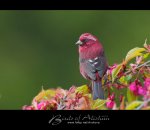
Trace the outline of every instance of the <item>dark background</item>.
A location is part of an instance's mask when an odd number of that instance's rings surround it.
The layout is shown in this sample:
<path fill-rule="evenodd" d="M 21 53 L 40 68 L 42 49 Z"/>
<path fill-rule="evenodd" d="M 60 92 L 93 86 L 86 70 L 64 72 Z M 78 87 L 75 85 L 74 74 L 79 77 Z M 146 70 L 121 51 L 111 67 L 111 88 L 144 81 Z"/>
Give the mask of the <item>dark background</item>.
<path fill-rule="evenodd" d="M 106 56 L 110 65 L 121 62 L 129 50 L 137 46 L 142 47 L 146 38 L 150 39 L 150 11 L 106 11 L 72 11 L 49 11 L 21 11 L 0 11 L 0 109 L 21 109 L 24 104 L 29 105 L 34 96 L 36 96 L 43 86 L 44 89 L 59 87 L 66 88 L 66 89 L 74 85 L 79 86 L 88 83 L 85 79 L 82 78 L 79 71 L 77 46 L 74 45 L 80 35 L 85 32 L 89 32 L 97 36 L 104 46 Z"/>

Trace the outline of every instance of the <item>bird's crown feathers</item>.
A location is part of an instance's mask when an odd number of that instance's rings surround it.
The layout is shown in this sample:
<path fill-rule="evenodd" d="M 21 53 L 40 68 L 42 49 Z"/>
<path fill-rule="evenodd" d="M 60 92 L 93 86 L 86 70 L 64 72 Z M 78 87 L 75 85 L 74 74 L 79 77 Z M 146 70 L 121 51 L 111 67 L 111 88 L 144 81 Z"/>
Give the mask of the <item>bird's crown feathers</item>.
<path fill-rule="evenodd" d="M 89 39 L 95 41 L 97 40 L 97 38 L 91 34 L 89 33 L 85 33 L 81 35 L 80 38 L 81 39 Z"/>

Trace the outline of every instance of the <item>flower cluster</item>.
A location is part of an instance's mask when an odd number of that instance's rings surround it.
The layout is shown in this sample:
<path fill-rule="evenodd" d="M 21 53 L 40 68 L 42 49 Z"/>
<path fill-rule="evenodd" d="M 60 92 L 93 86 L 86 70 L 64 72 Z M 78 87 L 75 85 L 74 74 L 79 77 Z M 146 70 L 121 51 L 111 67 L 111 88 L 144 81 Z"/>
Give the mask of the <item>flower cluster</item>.
<path fill-rule="evenodd" d="M 107 81 L 105 81 L 104 85 L 103 85 L 107 92 L 107 96 L 109 100 L 106 103 L 107 108 L 112 109 L 120 110 L 125 109 L 149 109 L 150 95 L 150 60 L 148 60 L 150 52 L 150 46 L 145 43 L 143 48 L 136 47 L 136 48 L 130 50 L 127 54 L 125 58 L 122 63 L 118 64 L 115 64 L 109 67 L 107 71 Z M 135 59 L 135 63 L 131 63 L 131 60 L 134 61 L 131 59 Z"/>
<path fill-rule="evenodd" d="M 142 96 L 146 95 L 146 89 L 144 86 L 143 88 L 139 80 L 135 80 L 135 81 L 131 83 L 129 87 L 130 91 L 131 91 L 135 94 L 133 95 L 139 96 L 137 95 L 142 95 Z"/>
<path fill-rule="evenodd" d="M 102 105 L 104 105 L 106 101 L 104 100 L 96 99 L 98 100 L 93 100 L 92 97 L 89 87 L 86 85 L 85 85 L 78 87 L 72 86 L 69 90 L 65 90 L 60 88 L 55 89 L 43 90 L 34 98 L 31 105 L 29 106 L 23 106 L 23 110 L 88 110 L 107 109 Z"/>
<path fill-rule="evenodd" d="M 69 90 L 65 90 L 61 88 L 44 90 L 44 89 L 33 99 L 31 105 L 27 106 L 23 106 L 22 110 L 140 110 L 150 110 L 150 103 L 149 105 L 150 99 L 150 62 L 149 58 L 150 52 L 150 45 L 148 45 L 145 41 L 144 47 L 142 48 L 137 47 L 130 50 L 127 54 L 124 60 L 119 64 L 115 64 L 109 67 L 106 73 L 102 79 L 102 84 L 103 88 L 105 91 L 105 100 L 97 99 L 98 100 L 93 100 L 91 92 L 91 90 L 87 85 L 79 86 L 81 87 L 72 86 Z M 131 63 L 132 60 L 135 59 L 135 61 Z"/>

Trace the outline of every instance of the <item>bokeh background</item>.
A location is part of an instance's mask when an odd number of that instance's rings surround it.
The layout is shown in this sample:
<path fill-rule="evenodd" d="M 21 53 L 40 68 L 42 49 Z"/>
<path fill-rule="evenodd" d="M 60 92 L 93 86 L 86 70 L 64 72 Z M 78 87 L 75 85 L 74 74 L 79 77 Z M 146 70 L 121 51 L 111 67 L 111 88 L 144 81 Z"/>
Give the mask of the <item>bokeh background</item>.
<path fill-rule="evenodd" d="M 74 45 L 80 35 L 85 32 L 89 32 L 97 36 L 103 44 L 108 61 L 110 65 L 121 62 L 129 50 L 137 46 L 142 47 L 146 38 L 150 39 L 150 11 L 78 11 L 56 11 L 52 11 L 48 10 L 42 11 L 4 11 L 0 11 L 0 109 L 21 109 L 24 104 L 29 105 L 34 96 L 36 96 L 43 86 L 44 89 L 59 87 L 66 88 L 66 89 L 74 85 L 79 86 L 88 83 L 79 73 L 78 56 L 77 46 Z"/>

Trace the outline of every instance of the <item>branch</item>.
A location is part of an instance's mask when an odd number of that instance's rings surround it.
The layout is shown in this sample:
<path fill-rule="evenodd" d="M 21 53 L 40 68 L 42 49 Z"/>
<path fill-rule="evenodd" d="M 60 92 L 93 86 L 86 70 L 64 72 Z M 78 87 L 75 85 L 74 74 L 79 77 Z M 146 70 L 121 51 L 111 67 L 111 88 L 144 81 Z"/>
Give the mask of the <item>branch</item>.
<path fill-rule="evenodd" d="M 146 66 L 150 66 L 148 65 L 150 62 L 150 60 L 134 68 L 136 69 L 136 70 L 140 68 L 141 67 Z M 126 72 L 125 75 L 126 75 L 132 72 L 131 70 L 130 70 Z"/>
<path fill-rule="evenodd" d="M 141 67 L 146 66 L 150 66 L 149 64 L 150 62 L 150 60 L 140 65 L 135 68 L 136 70 L 140 68 Z M 117 81 L 118 77 L 116 77 L 116 80 L 115 78 L 114 83 L 116 83 L 122 85 L 122 86 L 127 87 L 126 85 L 122 84 L 121 84 Z M 110 81 L 109 81 L 103 84 L 105 85 L 102 86 L 106 86 L 110 83 L 112 83 L 111 79 Z M 129 71 L 125 72 L 125 76 L 126 75 L 132 72 L 130 69 Z"/>

